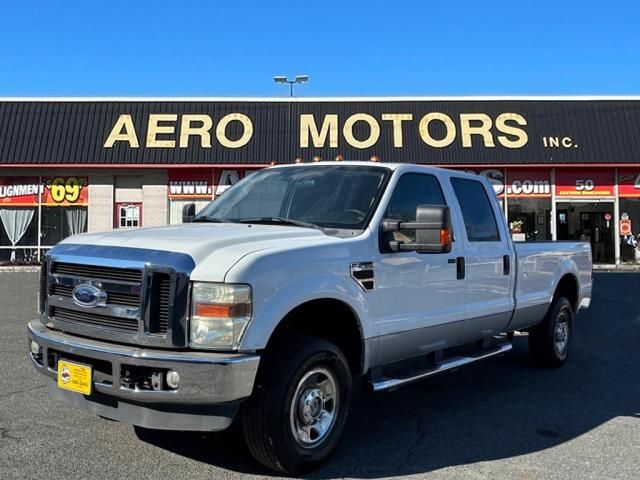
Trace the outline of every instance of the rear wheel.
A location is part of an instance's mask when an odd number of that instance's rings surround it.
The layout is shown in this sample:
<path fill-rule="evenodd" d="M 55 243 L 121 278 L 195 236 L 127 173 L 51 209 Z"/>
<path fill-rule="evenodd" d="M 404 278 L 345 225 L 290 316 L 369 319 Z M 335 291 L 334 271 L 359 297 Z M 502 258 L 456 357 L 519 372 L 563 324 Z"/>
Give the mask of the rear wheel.
<path fill-rule="evenodd" d="M 246 444 L 257 461 L 270 468 L 290 474 L 313 468 L 324 461 L 335 451 L 343 432 L 348 413 L 351 391 L 351 375 L 345 357 L 335 345 L 319 338 L 291 335 L 274 345 L 264 356 L 253 395 L 243 406 L 242 423 Z"/>
<path fill-rule="evenodd" d="M 564 297 L 557 297 L 551 307 L 549 311 L 541 323 L 532 328 L 529 334 L 529 347 L 532 358 L 537 365 L 548 367 L 557 367 L 562 365 L 568 358 L 573 329 L 573 312 L 569 300 Z"/>

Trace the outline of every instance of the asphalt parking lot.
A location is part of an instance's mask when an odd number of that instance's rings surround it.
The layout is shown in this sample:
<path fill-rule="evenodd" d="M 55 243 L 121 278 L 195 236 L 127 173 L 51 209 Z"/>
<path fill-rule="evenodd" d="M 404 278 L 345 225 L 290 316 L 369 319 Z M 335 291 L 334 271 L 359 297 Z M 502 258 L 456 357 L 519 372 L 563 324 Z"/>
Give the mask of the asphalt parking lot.
<path fill-rule="evenodd" d="M 393 392 L 380 394 L 358 393 L 343 444 L 330 463 L 308 477 L 320 479 L 344 478 L 377 479 L 396 477 L 475 479 L 479 478 L 530 479 L 572 478 L 637 479 L 640 474 L 640 294 L 640 273 L 598 273 L 595 279 L 595 294 L 591 310 L 579 315 L 571 358 L 562 369 L 550 371 L 536 369 L 527 361 L 526 338 L 517 337 L 515 351 L 502 358 L 492 360 Z M 131 426 L 103 420 L 49 399 L 43 379 L 31 366 L 26 354 L 25 325 L 35 314 L 37 273 L 4 273 L 0 275 L 0 479 L 28 478 L 155 479 L 212 479 L 269 477 L 273 475 L 255 463 L 234 433 L 206 436 L 165 432 L 143 442 L 137 438 Z"/>

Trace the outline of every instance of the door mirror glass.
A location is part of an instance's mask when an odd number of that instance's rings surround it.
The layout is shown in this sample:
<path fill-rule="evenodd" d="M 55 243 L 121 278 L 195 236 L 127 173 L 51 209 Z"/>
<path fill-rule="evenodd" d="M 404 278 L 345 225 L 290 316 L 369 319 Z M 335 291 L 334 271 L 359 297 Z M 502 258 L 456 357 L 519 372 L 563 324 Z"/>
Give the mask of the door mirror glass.
<path fill-rule="evenodd" d="M 185 205 L 184 205 L 182 209 L 182 223 L 191 223 L 196 214 L 196 207 L 194 203 L 189 203 Z"/>

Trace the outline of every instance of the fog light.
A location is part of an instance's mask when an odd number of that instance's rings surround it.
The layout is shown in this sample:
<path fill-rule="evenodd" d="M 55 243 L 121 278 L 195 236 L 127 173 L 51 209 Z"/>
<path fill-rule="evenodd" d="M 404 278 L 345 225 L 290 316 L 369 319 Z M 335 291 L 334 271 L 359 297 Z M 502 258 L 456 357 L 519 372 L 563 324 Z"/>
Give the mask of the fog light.
<path fill-rule="evenodd" d="M 169 387 L 173 389 L 177 389 L 179 385 L 180 379 L 179 373 L 173 370 L 171 370 L 167 372 L 166 377 L 166 382 Z"/>
<path fill-rule="evenodd" d="M 35 356 L 37 356 L 40 352 L 40 348 L 39 344 L 34 341 L 31 341 L 30 343 L 30 347 L 31 353 Z"/>

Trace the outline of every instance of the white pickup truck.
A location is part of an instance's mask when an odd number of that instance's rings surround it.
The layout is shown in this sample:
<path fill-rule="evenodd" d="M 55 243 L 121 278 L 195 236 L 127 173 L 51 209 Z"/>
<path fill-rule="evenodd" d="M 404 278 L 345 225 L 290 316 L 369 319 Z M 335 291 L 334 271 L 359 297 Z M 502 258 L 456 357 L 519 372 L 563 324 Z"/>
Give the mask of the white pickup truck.
<path fill-rule="evenodd" d="M 577 242 L 513 243 L 498 201 L 487 179 L 461 172 L 413 165 L 354 162 L 322 163 L 268 168 L 250 175 L 194 216 L 191 208 L 184 213 L 188 224 L 77 235 L 51 249 L 41 269 L 40 318 L 28 325 L 29 355 L 36 369 L 46 376 L 53 396 L 104 417 L 134 424 L 139 433 L 149 429 L 214 431 L 227 429 L 237 417 L 252 455 L 265 466 L 290 474 L 316 465 L 333 453 L 345 428 L 352 389 L 356 379 L 375 391 L 386 390 L 510 350 L 514 331 L 528 332 L 531 356 L 540 366 L 557 367 L 568 358 L 575 313 L 590 305 L 592 265 L 589 243 Z"/>

